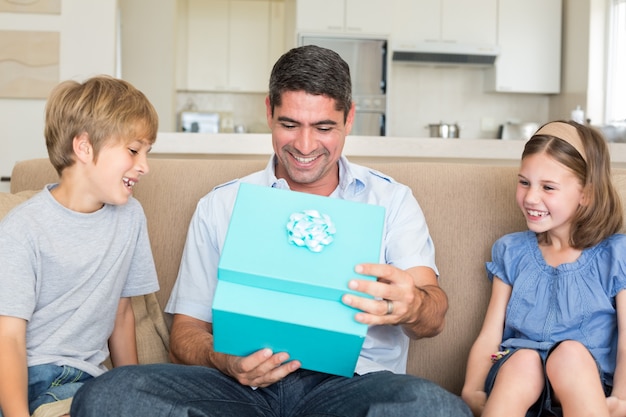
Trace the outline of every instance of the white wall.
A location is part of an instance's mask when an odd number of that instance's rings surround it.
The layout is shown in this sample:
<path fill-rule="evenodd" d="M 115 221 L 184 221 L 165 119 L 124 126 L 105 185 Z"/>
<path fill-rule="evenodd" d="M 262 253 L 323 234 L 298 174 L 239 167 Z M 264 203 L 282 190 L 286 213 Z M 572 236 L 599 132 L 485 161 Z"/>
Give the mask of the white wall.
<path fill-rule="evenodd" d="M 606 58 L 608 27 L 608 0 L 563 0 L 563 18 L 562 85 L 561 94 L 551 97 L 550 104 L 550 112 L 551 120 L 560 117 L 580 104 L 585 111 L 585 117 L 591 120 L 591 124 L 600 125 L 605 123 Z"/>
<path fill-rule="evenodd" d="M 69 79 L 81 80 L 90 76 L 103 73 L 114 75 L 116 66 L 116 14 L 117 2 L 110 0 L 62 0 L 62 15 L 50 15 L 15 13 L 0 13 L 0 30 L 23 30 L 56 31 L 60 32 L 60 80 Z M 43 134 L 45 99 L 0 99 L 0 176 L 9 176 L 13 165 L 20 160 L 47 156 Z M 6 191 L 9 183 L 0 183 L 0 191 Z"/>
<path fill-rule="evenodd" d="M 121 77 L 131 83 L 145 94 L 155 107 L 159 116 L 159 131 L 172 131 L 176 130 L 175 112 L 176 101 L 175 72 L 176 65 L 177 25 L 177 0 L 119 0 L 121 12 Z"/>

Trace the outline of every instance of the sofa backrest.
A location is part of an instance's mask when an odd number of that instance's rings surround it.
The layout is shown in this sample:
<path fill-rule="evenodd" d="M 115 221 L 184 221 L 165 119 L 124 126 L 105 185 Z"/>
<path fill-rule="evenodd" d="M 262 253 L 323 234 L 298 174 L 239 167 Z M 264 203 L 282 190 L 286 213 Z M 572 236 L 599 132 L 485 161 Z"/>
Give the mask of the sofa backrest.
<path fill-rule="evenodd" d="M 462 387 L 468 352 L 481 326 L 490 293 L 490 284 L 486 276 L 484 264 L 489 260 L 492 243 L 501 235 L 526 228 L 524 220 L 514 201 L 517 167 L 431 162 L 376 162 L 367 165 L 411 187 L 424 212 L 435 245 L 441 285 L 450 299 L 445 330 L 435 338 L 412 341 L 409 355 L 408 372 L 433 380 L 458 395 Z M 157 295 L 160 305 L 164 307 L 176 277 L 189 222 L 198 200 L 215 186 L 263 168 L 267 160 L 183 159 L 165 159 L 151 158 L 150 163 L 151 172 L 136 185 L 135 195 L 144 207 L 161 288 Z M 56 180 L 56 174 L 46 159 L 21 162 L 15 166 L 12 176 L 11 191 L 39 189 L 45 184 Z M 615 182 L 626 202 L 626 169 L 614 170 Z"/>

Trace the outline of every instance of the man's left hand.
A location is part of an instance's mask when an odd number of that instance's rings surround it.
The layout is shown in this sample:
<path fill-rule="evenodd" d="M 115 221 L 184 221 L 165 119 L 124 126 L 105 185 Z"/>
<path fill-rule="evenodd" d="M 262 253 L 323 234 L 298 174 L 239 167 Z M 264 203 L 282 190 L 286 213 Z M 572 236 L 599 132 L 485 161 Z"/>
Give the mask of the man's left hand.
<path fill-rule="evenodd" d="M 402 270 L 394 266 L 386 264 L 360 264 L 355 267 L 356 273 L 378 277 L 376 281 L 361 279 L 352 279 L 349 283 L 349 288 L 369 295 L 374 298 L 362 297 L 352 294 L 346 294 L 341 298 L 344 303 L 361 311 L 355 315 L 355 320 L 368 325 L 391 325 L 402 324 L 409 335 L 416 338 L 433 336 L 441 331 L 443 327 L 443 320 L 447 307 L 447 298 L 438 285 L 436 274 L 430 267 L 415 267 L 408 270 Z"/>

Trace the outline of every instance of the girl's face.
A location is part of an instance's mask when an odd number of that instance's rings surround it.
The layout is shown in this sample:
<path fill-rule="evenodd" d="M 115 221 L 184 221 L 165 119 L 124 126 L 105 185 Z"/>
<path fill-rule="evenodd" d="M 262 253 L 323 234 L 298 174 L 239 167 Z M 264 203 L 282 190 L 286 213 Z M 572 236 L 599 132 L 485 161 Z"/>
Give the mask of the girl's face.
<path fill-rule="evenodd" d="M 518 180 L 516 195 L 516 200 L 524 215 L 529 229 L 537 233 L 547 232 L 552 236 L 565 242 L 569 241 L 571 222 L 574 214 L 578 207 L 585 203 L 583 187 L 579 180 L 571 170 L 544 153 L 529 155 L 522 160 Z"/>

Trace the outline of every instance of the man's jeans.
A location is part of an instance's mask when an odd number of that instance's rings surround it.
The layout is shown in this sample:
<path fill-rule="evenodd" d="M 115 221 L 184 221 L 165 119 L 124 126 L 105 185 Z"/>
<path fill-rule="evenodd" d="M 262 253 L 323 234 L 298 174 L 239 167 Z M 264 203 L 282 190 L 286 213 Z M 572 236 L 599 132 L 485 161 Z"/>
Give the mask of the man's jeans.
<path fill-rule="evenodd" d="M 74 397 L 70 415 L 84 417 L 109 417 L 129 416 L 138 417 L 183 416 L 246 416 L 288 417 L 293 416 L 319 416 L 442 417 L 471 416 L 471 412 L 461 399 L 429 381 L 406 375 L 399 375 L 388 372 L 379 372 L 348 378 L 304 370 L 299 370 L 267 388 L 251 389 L 214 369 L 204 367 L 167 364 L 156 364 L 116 368 L 85 384 Z"/>

